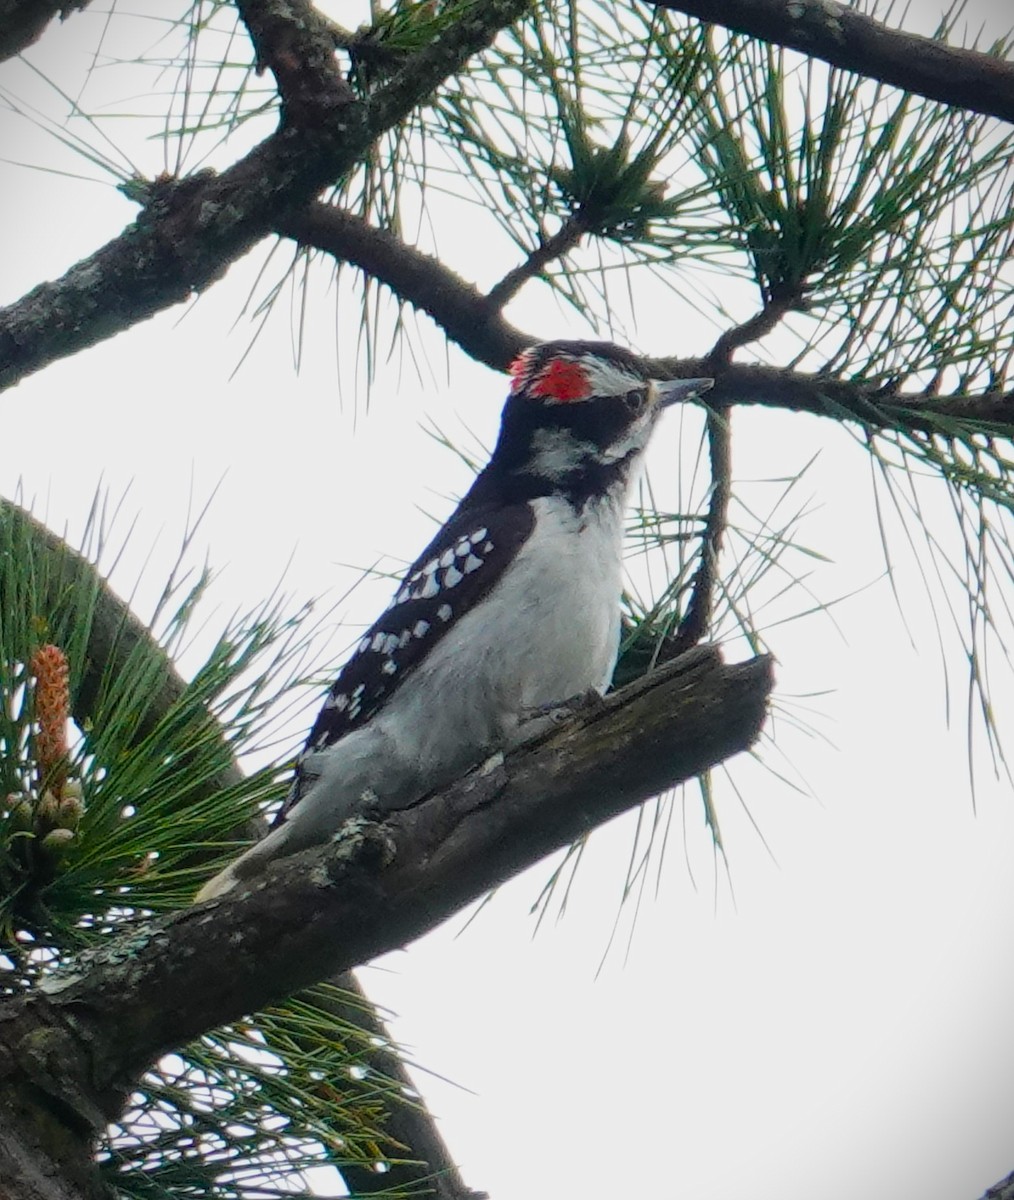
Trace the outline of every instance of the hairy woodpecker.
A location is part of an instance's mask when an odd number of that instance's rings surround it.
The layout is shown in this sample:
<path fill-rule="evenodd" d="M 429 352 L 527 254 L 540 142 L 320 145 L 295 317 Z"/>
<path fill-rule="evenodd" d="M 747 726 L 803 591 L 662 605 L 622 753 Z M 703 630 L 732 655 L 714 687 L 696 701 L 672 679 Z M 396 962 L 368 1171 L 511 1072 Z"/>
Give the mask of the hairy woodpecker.
<path fill-rule="evenodd" d="M 605 691 L 615 666 L 619 640 L 623 520 L 627 496 L 662 408 L 706 391 L 711 379 L 654 380 L 636 355 L 607 342 L 557 341 L 535 345 L 521 353 L 511 367 L 512 383 L 494 453 L 454 512 L 406 574 L 390 605 L 361 639 L 329 692 L 300 755 L 289 793 L 270 833 L 206 884 L 196 898 L 203 901 L 254 879 L 269 861 L 326 841 L 357 811 L 385 812 L 408 806 L 491 754 L 525 739 L 527 718 L 592 690 Z"/>

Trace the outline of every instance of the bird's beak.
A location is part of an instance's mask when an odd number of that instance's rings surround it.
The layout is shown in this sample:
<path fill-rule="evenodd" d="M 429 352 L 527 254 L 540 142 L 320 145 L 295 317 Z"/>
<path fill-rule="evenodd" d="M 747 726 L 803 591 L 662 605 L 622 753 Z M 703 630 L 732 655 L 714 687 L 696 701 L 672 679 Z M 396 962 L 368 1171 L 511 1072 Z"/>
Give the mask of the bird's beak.
<path fill-rule="evenodd" d="M 658 398 L 657 402 L 660 409 L 679 402 L 690 401 L 711 389 L 714 384 L 714 379 L 708 378 L 694 378 L 690 379 L 652 380 Z"/>

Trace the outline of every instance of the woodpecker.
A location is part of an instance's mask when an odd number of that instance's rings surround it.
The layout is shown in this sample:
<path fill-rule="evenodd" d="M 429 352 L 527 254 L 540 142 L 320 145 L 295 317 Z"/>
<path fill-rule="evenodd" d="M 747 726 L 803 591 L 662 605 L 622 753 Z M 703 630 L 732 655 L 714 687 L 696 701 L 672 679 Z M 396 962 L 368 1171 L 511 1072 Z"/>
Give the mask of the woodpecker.
<path fill-rule="evenodd" d="M 196 896 L 201 901 L 252 882 L 269 861 L 329 840 L 355 812 L 384 813 L 407 807 L 493 753 L 524 741 L 528 720 L 589 691 L 605 692 L 612 675 L 619 647 L 624 513 L 632 483 L 660 414 L 670 404 L 691 399 L 711 387 L 712 379 L 656 380 L 635 354 L 607 342 L 553 341 L 526 348 L 510 366 L 512 381 L 493 455 L 449 519 L 406 573 L 387 609 L 361 638 L 330 690 L 299 756 L 291 788 L 270 833 L 211 880 Z"/>

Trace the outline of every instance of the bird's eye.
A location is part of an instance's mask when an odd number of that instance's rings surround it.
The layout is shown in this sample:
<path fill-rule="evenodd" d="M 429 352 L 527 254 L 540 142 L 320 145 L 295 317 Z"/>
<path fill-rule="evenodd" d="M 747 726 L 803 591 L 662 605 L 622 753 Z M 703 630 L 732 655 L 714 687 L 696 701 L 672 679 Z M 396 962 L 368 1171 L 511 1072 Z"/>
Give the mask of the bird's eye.
<path fill-rule="evenodd" d="M 623 398 L 623 402 L 629 411 L 634 414 L 639 414 L 644 407 L 647 399 L 647 388 L 639 388 L 627 392 Z"/>

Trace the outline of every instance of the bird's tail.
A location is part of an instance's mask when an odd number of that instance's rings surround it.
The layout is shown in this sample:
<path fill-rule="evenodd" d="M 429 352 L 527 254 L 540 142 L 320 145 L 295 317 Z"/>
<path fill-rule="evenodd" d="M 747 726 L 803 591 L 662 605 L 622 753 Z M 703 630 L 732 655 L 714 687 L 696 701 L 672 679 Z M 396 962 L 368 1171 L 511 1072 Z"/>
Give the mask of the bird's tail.
<path fill-rule="evenodd" d="M 195 904 L 219 897 L 232 890 L 240 881 L 234 870 L 235 863 L 231 863 L 201 887 L 194 899 Z"/>

